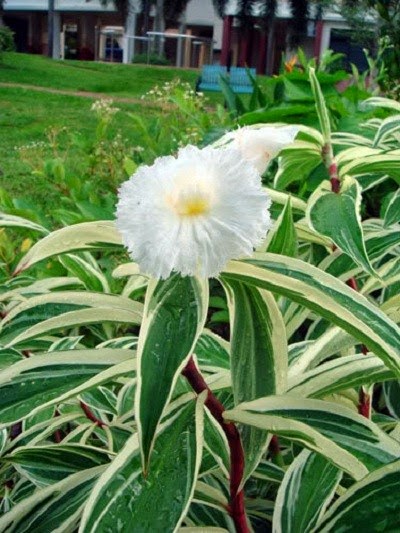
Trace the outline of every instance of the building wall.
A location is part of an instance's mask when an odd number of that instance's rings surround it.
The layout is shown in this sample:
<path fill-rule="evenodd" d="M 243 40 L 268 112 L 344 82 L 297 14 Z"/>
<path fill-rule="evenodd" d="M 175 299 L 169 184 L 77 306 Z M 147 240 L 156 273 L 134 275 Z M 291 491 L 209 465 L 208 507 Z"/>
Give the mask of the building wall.
<path fill-rule="evenodd" d="M 86 0 L 55 0 L 55 10 L 60 11 L 79 11 L 92 12 L 107 11 L 112 12 L 116 10 L 113 7 L 112 3 L 106 8 L 102 6 L 99 0 L 91 0 L 90 2 L 86 2 Z M 48 0 L 5 0 L 4 8 L 6 12 L 9 11 L 47 11 L 48 7 Z"/>

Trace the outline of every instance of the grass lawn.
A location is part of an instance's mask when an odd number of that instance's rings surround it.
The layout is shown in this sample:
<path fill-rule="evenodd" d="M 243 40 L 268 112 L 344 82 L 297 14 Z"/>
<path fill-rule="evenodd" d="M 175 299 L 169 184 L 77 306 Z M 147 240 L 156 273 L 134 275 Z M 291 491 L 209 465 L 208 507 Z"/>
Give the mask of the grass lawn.
<path fill-rule="evenodd" d="M 71 91 L 71 95 L 65 95 L 34 91 L 27 89 L 0 86 L 0 186 L 14 197 L 25 196 L 36 202 L 45 209 L 57 206 L 58 194 L 45 177 L 32 174 L 29 167 L 20 158 L 18 148 L 32 143 L 46 141 L 46 129 L 65 127 L 83 142 L 93 138 L 96 124 L 95 114 L 89 110 L 95 98 L 72 96 L 73 91 L 81 91 L 101 93 L 108 97 L 120 97 L 137 99 L 157 84 L 161 84 L 178 77 L 194 86 L 197 75 L 197 71 L 162 67 L 97 63 L 78 61 L 54 61 L 41 56 L 12 53 L 6 53 L 0 66 L 0 82 L 24 84 Z M 131 112 L 140 116 L 150 123 L 156 119 L 158 108 L 145 106 L 138 103 L 127 103 L 115 102 L 115 106 L 123 111 L 114 117 L 111 133 L 121 131 L 123 137 L 128 139 L 131 146 L 138 145 L 138 133 L 127 112 Z M 51 156 L 50 146 L 44 158 Z M 69 152 L 69 160 L 75 155 Z"/>
<path fill-rule="evenodd" d="M 162 84 L 177 77 L 194 85 L 198 74 L 197 70 L 178 69 L 170 67 L 166 67 L 104 63 L 88 61 L 61 61 L 51 60 L 43 56 L 12 53 L 6 53 L 0 66 L 0 82 L 7 82 L 27 84 L 58 89 L 104 93 L 110 96 L 131 97 L 139 97 L 150 89 L 156 84 Z"/>
<path fill-rule="evenodd" d="M 0 88 L 0 186 L 13 196 L 26 196 L 37 202 L 45 208 L 52 207 L 57 200 L 58 194 L 44 176 L 33 175 L 26 163 L 21 160 L 18 148 L 33 143 L 46 141 L 46 130 L 53 128 L 59 129 L 66 126 L 70 132 L 83 142 L 87 139 L 92 138 L 96 123 L 96 118 L 94 113 L 90 111 L 93 99 L 36 92 L 23 89 Z M 137 143 L 134 126 L 127 113 L 122 112 L 116 115 L 111 130 L 115 132 L 120 129 L 134 147 Z M 139 105 L 118 103 L 117 107 L 124 111 L 130 111 L 137 114 L 146 113 L 149 117 L 154 116 L 155 111 L 150 108 L 143 108 Z M 51 150 L 49 146 L 44 156 L 51 157 Z M 72 159 L 74 154 L 70 153 L 68 159 Z"/>

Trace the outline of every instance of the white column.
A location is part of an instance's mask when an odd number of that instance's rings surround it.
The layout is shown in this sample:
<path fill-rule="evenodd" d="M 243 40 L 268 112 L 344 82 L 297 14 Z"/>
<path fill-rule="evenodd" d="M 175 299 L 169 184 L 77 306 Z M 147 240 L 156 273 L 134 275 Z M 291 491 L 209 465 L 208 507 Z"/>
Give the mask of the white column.
<path fill-rule="evenodd" d="M 54 12 L 53 25 L 53 47 L 52 58 L 55 59 L 60 59 L 61 55 L 61 17 L 60 12 Z"/>
<path fill-rule="evenodd" d="M 135 36 L 136 30 L 136 23 L 138 7 L 136 0 L 129 0 L 128 14 L 125 23 L 124 31 L 125 31 L 124 37 L 123 54 L 123 63 L 131 63 L 132 60 L 135 54 L 135 40 L 129 37 Z"/>

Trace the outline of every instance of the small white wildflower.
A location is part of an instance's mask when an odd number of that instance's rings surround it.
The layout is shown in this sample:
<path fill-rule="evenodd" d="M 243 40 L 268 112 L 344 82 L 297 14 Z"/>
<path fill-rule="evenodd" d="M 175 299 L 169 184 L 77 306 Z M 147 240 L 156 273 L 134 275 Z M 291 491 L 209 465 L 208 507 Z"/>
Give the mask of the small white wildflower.
<path fill-rule="evenodd" d="M 216 276 L 230 259 L 251 255 L 254 248 L 261 242 L 270 226 L 269 206 L 271 201 L 261 186 L 260 178 L 255 168 L 244 160 L 236 150 L 228 149 L 221 150 L 208 147 L 201 149 L 190 145 L 180 150 L 176 158 L 171 156 L 158 158 L 152 166 L 143 166 L 119 189 L 116 225 L 131 256 L 139 265 L 142 272 L 157 278 L 166 279 L 174 270 L 184 275 Z"/>
<path fill-rule="evenodd" d="M 227 148 L 234 148 L 240 151 L 243 157 L 252 163 L 260 174 L 264 172 L 270 160 L 274 157 L 284 148 L 293 142 L 300 128 L 293 126 L 275 127 L 269 126 L 258 128 L 244 127 L 228 133 L 218 142 L 218 146 L 228 141 Z"/>

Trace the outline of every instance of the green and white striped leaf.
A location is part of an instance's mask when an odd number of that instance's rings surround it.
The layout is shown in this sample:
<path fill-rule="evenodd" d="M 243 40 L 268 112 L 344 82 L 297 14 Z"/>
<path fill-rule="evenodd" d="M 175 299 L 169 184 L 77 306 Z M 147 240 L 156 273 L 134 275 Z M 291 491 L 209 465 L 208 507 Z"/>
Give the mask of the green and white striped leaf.
<path fill-rule="evenodd" d="M 4 302 L 9 301 L 23 301 L 27 298 L 42 294 L 47 293 L 53 290 L 70 287 L 70 288 L 75 287 L 82 286 L 82 282 L 78 278 L 72 277 L 58 277 L 56 278 L 47 278 L 35 281 L 26 286 L 23 286 L 8 290 L 1 294 L 0 295 L 0 301 Z M 22 279 L 20 277 L 14 279 Z"/>
<path fill-rule="evenodd" d="M 400 103 L 395 100 L 389 98 L 381 97 L 371 97 L 364 101 L 362 105 L 365 107 L 369 106 L 385 108 L 390 110 L 394 110 L 398 112 L 400 112 Z"/>
<path fill-rule="evenodd" d="M 21 260 L 15 270 L 15 275 L 20 272 L 29 268 L 34 264 L 44 259 L 68 252 L 74 252 L 84 250 L 93 250 L 120 246 L 122 245 L 121 238 L 116 229 L 114 222 L 110 221 L 95 221 L 72 225 L 53 232 L 35 244 Z"/>
<path fill-rule="evenodd" d="M 374 148 L 378 147 L 383 143 L 395 133 L 400 131 L 400 115 L 395 115 L 397 116 L 392 116 L 387 118 L 383 120 L 375 136 L 373 144 Z"/>
<path fill-rule="evenodd" d="M 279 218 L 275 224 L 273 230 L 269 232 L 265 246 L 265 250 L 271 253 L 275 253 L 292 257 L 297 256 L 297 240 L 296 229 L 294 224 L 293 215 L 290 196 Z"/>
<path fill-rule="evenodd" d="M 309 342 L 302 352 L 291 365 L 289 371 L 289 376 L 296 378 L 306 371 L 315 367 L 333 355 L 338 354 L 342 351 L 354 346 L 357 342 L 353 337 L 337 326 L 333 326 L 320 335 L 315 341 Z"/>
<path fill-rule="evenodd" d="M 368 472 L 367 468 L 353 455 L 319 432 L 310 426 L 302 422 L 295 420 L 272 415 L 255 413 L 241 409 L 227 410 L 223 415 L 225 419 L 236 422 L 251 425 L 272 432 L 277 435 L 293 441 L 303 446 L 324 456 L 330 461 L 355 479 L 362 479 Z"/>
<path fill-rule="evenodd" d="M 322 135 L 325 143 L 329 143 L 331 136 L 331 130 L 329 114 L 326 105 L 324 96 L 322 92 L 321 87 L 317 78 L 314 68 L 309 68 L 309 76 L 311 87 L 315 100 L 316 108 L 320 126 Z"/>
<path fill-rule="evenodd" d="M 258 465 L 255 471 L 253 472 L 252 477 L 258 479 L 269 481 L 280 484 L 283 479 L 285 474 L 285 470 L 277 465 L 271 462 L 266 460 L 262 460 Z"/>
<path fill-rule="evenodd" d="M 260 417 L 267 416 L 275 418 L 283 418 L 289 421 L 303 424 L 324 436 L 359 460 L 367 469 L 371 470 L 393 461 L 400 455 L 400 444 L 388 436 L 374 423 L 348 409 L 337 404 L 319 400 L 301 398 L 290 393 L 290 395 L 272 396 L 240 404 L 236 409 L 226 412 L 226 418 L 230 420 L 239 421 L 238 418 L 244 418 L 239 414 L 245 412 Z M 325 455 L 324 451 L 313 449 Z"/>
<path fill-rule="evenodd" d="M 393 380 L 383 384 L 383 388 L 385 399 L 386 405 L 391 415 L 400 420 L 400 380 Z"/>
<path fill-rule="evenodd" d="M 161 525 L 163 531 L 177 531 L 187 511 L 194 492 L 201 461 L 203 442 L 203 419 L 205 395 L 204 392 L 196 401 L 192 401 L 177 412 L 161 429 L 155 444 L 151 468 L 146 476 L 143 475 L 137 435 L 132 436 L 110 466 L 100 478 L 86 505 L 79 532 L 84 533 L 117 530 L 121 532 L 142 531 L 158 531 Z"/>
<path fill-rule="evenodd" d="M 1 349 L 0 350 L 0 370 L 2 370 L 24 359 L 23 355 L 21 353 L 14 349 L 10 348 L 3 348 Z"/>
<path fill-rule="evenodd" d="M 321 147 L 311 142 L 297 140 L 291 145 L 280 150 L 279 167 L 274 179 L 274 188 L 282 190 L 289 186 L 292 183 L 296 181 L 302 181 L 308 178 L 312 171 L 318 167 L 322 162 L 321 151 Z"/>
<path fill-rule="evenodd" d="M 271 254 L 256 254 L 256 258 L 242 261 L 231 261 L 224 272 L 224 277 L 228 282 L 232 279 L 240 281 L 280 294 L 301 304 L 342 328 L 374 352 L 396 375 L 400 376 L 400 328 L 368 300 L 332 276 L 309 264 L 297 259 Z"/>
<path fill-rule="evenodd" d="M 225 286 L 229 304 L 231 331 L 231 367 L 232 383 L 235 405 L 261 397 L 271 395 L 284 393 L 287 385 L 287 344 L 285 326 L 282 316 L 273 296 L 267 292 L 237 281 L 230 280 Z M 243 426 L 241 430 L 242 441 L 245 453 L 245 467 L 244 480 L 248 478 L 256 467 L 265 451 L 268 444 L 268 433 L 259 429 Z"/>
<path fill-rule="evenodd" d="M 324 181 L 311 196 L 308 203 L 307 216 L 310 225 L 314 230 L 328 238 L 345 253 L 351 257 L 359 266 L 372 276 L 376 275 L 368 257 L 364 241 L 360 212 L 361 202 L 361 187 L 354 178 L 346 177 L 342 182 L 339 195 L 330 191 L 330 185 L 329 181 Z"/>
<path fill-rule="evenodd" d="M 58 482 L 75 473 L 108 463 L 109 461 L 109 453 L 103 449 L 90 446 L 85 446 L 78 444 L 62 444 L 55 445 L 28 447 L 19 447 L 9 455 L 5 456 L 4 459 L 15 467 L 17 471 L 30 480 L 36 485 L 41 487 Z"/>
<path fill-rule="evenodd" d="M 365 235 L 365 242 L 367 254 L 370 260 L 374 262 L 395 249 L 400 243 L 400 232 L 396 229 L 390 229 L 379 231 L 371 235 Z M 337 250 L 320 263 L 319 268 L 326 271 L 336 277 L 346 280 L 362 271 L 360 267 L 355 264 L 351 257 Z"/>
<path fill-rule="evenodd" d="M 230 346 L 228 342 L 214 333 L 210 330 L 204 329 L 197 342 L 194 351 L 196 355 L 199 365 L 202 369 L 219 368 L 230 370 Z"/>
<path fill-rule="evenodd" d="M 386 209 L 384 220 L 384 227 L 388 227 L 396 223 L 400 223 L 400 189 L 398 189 L 393 196 L 390 201 Z"/>
<path fill-rule="evenodd" d="M 13 346 L 23 341 L 67 327 L 76 326 L 92 323 L 115 322 L 140 324 L 143 305 L 122 296 L 82 291 L 59 291 L 33 297 L 14 307 L 1 322 L 1 338 L 3 343 L 8 346 Z"/>
<path fill-rule="evenodd" d="M 386 261 L 377 271 L 380 279 L 372 278 L 368 278 L 360 290 L 361 293 L 366 295 L 376 290 L 384 287 L 386 288 L 395 283 L 400 282 L 400 257 L 396 257 L 391 260 Z"/>
<path fill-rule="evenodd" d="M 67 270 L 73 275 L 80 279 L 81 281 L 88 290 L 109 293 L 110 289 L 107 279 L 97 266 L 95 267 L 92 262 L 90 262 L 75 254 L 66 254 L 60 257 L 60 261 Z"/>
<path fill-rule="evenodd" d="M 313 531 L 315 533 L 326 533 L 346 531 L 389 531 L 394 532 L 400 530 L 400 500 L 399 496 L 400 486 L 400 460 L 374 471 L 348 489 L 345 494 L 336 501 Z"/>
<path fill-rule="evenodd" d="M 0 518 L 0 531 L 10 533 L 44 533 L 50 531 L 54 532 L 58 531 L 63 532 L 75 531 L 81 515 L 83 507 L 87 500 L 97 477 L 102 473 L 106 466 L 103 465 L 76 473 L 59 482 L 34 492 L 31 496 L 25 498 Z"/>
<path fill-rule="evenodd" d="M 342 476 L 342 472 L 322 456 L 313 452 L 303 450 L 292 463 L 286 473 L 278 492 L 275 504 L 273 519 L 273 533 L 304 533 L 312 529 L 331 501 Z"/>
<path fill-rule="evenodd" d="M 303 200 L 297 197 L 287 193 L 283 191 L 278 191 L 278 190 L 266 187 L 263 187 L 264 189 L 270 197 L 273 203 L 275 203 L 284 206 L 286 205 L 289 199 L 291 200 L 292 208 L 303 213 L 305 212 L 307 207 L 307 203 Z"/>
<path fill-rule="evenodd" d="M 176 381 L 192 353 L 204 326 L 208 308 L 208 283 L 197 278 L 185 277 L 176 274 L 164 281 L 150 280 L 146 296 L 143 321 L 140 332 L 137 355 L 138 361 L 138 379 L 136 397 L 136 415 L 144 470 L 147 471 L 150 456 L 157 428 L 165 408 L 170 400 Z"/>
<path fill-rule="evenodd" d="M 350 388 L 372 384 L 393 379 L 394 375 L 392 371 L 386 367 L 380 359 L 373 355 L 357 354 L 336 359 L 325 363 L 309 371 L 302 374 L 294 375 L 289 381 L 289 388 L 290 392 L 303 397 L 323 397 Z"/>
<path fill-rule="evenodd" d="M 123 349 L 96 349 L 94 350 L 69 350 L 65 352 L 54 352 L 35 356 L 12 365 L 0 373 L 0 428 L 11 424 L 36 413 L 45 407 L 59 403 L 84 391 L 122 375 L 128 375 L 135 370 L 135 362 L 133 352 Z"/>
<path fill-rule="evenodd" d="M 350 148 L 340 153 L 338 157 L 339 169 L 339 173 L 341 177 L 348 176 L 354 176 L 380 172 L 385 175 L 386 173 L 398 181 L 400 180 L 400 149 L 383 151 L 379 149 L 356 147 L 358 148 Z"/>
<path fill-rule="evenodd" d="M 45 234 L 49 233 L 46 228 L 28 219 L 22 217 L 9 214 L 0 211 L 0 227 L 19 227 L 24 228 L 35 231 Z"/>

